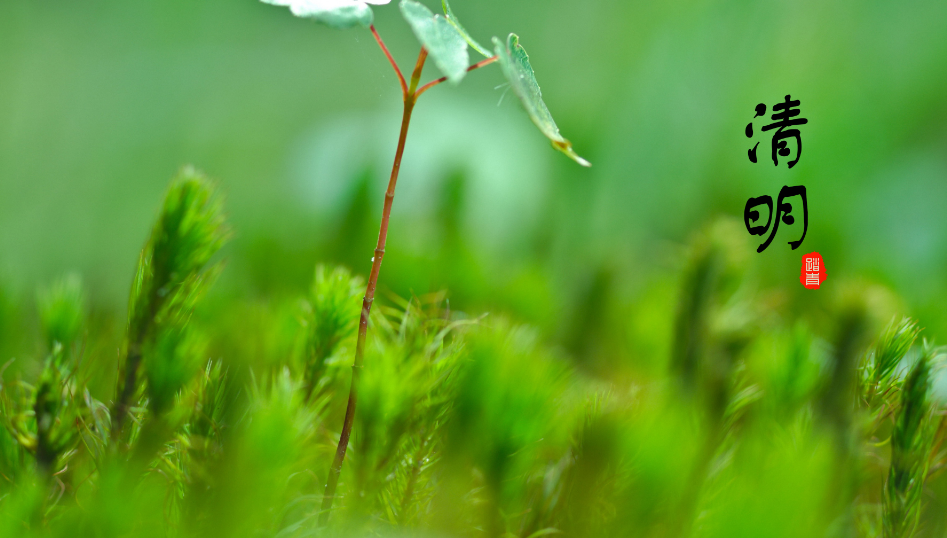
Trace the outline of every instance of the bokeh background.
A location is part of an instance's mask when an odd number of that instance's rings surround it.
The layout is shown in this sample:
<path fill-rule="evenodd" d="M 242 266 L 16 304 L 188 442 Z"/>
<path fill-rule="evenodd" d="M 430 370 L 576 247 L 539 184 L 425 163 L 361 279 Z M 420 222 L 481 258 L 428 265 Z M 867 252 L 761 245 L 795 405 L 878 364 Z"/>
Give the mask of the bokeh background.
<path fill-rule="evenodd" d="M 785 245 L 802 231 L 785 225 L 766 253 L 747 252 L 757 287 L 776 291 L 774 306 L 782 316 L 807 316 L 843 280 L 862 279 L 893 289 L 899 312 L 917 317 L 931 336 L 947 337 L 947 3 L 937 0 L 911 2 L 573 1 L 459 0 L 453 8 L 480 42 L 513 31 L 520 34 L 561 131 L 594 166 L 584 170 L 552 150 L 505 88 L 496 66 L 473 73 L 457 88 L 444 85 L 425 95 L 415 114 L 397 194 L 381 287 L 400 297 L 447 289 L 454 310 L 502 312 L 536 327 L 579 361 L 665 361 L 676 294 L 680 247 L 694 231 L 721 214 L 740 220 L 748 197 L 777 194 L 782 185 L 806 185 L 809 205 L 809 234 L 797 252 Z M 183 164 L 193 164 L 220 182 L 235 235 L 225 252 L 227 267 L 214 293 L 220 298 L 296 295 L 307 286 L 316 262 L 336 262 L 367 274 L 400 117 L 398 82 L 368 31 L 332 31 L 252 0 L 146 1 L 4 0 L 0 5 L 0 281 L 7 301 L 31 303 L 36 287 L 70 271 L 81 274 L 97 312 L 122 318 L 137 256 L 169 179 Z M 771 166 L 767 139 L 759 136 L 761 163 L 750 164 L 743 130 L 758 102 L 773 106 L 787 93 L 802 101 L 804 153 L 795 169 Z M 412 65 L 419 47 L 394 5 L 376 8 L 376 26 L 403 67 Z M 823 254 L 829 276 L 821 291 L 808 293 L 798 282 L 800 257 L 815 250 Z M 431 65 L 424 78 L 439 76 Z"/>

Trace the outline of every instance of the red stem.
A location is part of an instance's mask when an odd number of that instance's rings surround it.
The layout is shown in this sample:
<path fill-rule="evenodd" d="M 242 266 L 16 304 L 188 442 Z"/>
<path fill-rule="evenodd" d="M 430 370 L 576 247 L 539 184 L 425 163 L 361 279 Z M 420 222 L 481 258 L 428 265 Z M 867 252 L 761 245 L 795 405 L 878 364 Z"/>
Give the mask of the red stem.
<path fill-rule="evenodd" d="M 343 425 L 334 460 L 328 476 L 323 498 L 320 517 L 321 526 L 327 523 L 337 487 L 353 426 L 357 400 L 357 388 L 359 375 L 363 362 L 365 344 L 371 308 L 373 303 L 382 261 L 384 256 L 390 215 L 412 113 L 418 97 L 428 89 L 446 80 L 446 76 L 417 89 L 428 52 L 422 47 L 409 84 L 406 82 L 401 72 L 373 25 L 370 29 L 398 75 L 402 88 L 404 100 L 403 119 L 393 166 L 386 193 L 378 240 L 374 253 L 373 262 L 361 310 L 351 384 Z M 497 60 L 495 56 L 468 67 L 468 72 L 489 64 Z"/>
<path fill-rule="evenodd" d="M 370 30 L 382 50 L 394 69 L 398 77 L 404 98 L 407 98 L 408 88 L 404 77 L 400 69 L 380 36 L 373 25 L 371 25 Z"/>
<path fill-rule="evenodd" d="M 429 89 L 447 80 L 447 77 L 443 77 L 428 83 L 417 90 L 415 97 L 416 98 Z M 493 56 L 468 67 L 467 72 L 469 72 L 492 63 L 498 60 L 498 56 Z"/>
<path fill-rule="evenodd" d="M 357 402 L 357 384 L 360 370 L 362 366 L 369 318 L 381 265 L 384 255 L 390 214 L 411 117 L 416 100 L 416 89 L 427 55 L 427 50 L 422 47 L 412 76 L 411 83 L 405 94 L 403 119 L 396 153 L 385 199 L 378 240 L 362 306 L 349 396 L 343 426 L 334 460 L 328 476 L 323 499 L 320 520 L 323 525 L 327 523 L 352 430 Z"/>

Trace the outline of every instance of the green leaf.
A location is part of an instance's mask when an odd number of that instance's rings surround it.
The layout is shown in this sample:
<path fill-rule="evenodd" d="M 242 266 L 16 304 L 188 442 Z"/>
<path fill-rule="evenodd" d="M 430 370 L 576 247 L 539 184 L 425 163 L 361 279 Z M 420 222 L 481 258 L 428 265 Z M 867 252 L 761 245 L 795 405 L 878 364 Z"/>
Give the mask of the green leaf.
<path fill-rule="evenodd" d="M 451 83 L 458 84 L 466 74 L 469 63 L 469 56 L 467 50 L 467 42 L 454 25 L 442 16 L 433 14 L 428 8 L 421 4 L 412 0 L 402 0 L 400 7 L 404 17 L 421 43 L 427 50 L 429 55 Z"/>
<path fill-rule="evenodd" d="M 354 0 L 261 0 L 262 2 L 273 5 L 289 7 L 290 11 L 297 17 L 310 18 L 334 28 L 346 29 L 356 26 L 369 27 L 373 22 L 373 13 L 371 9 L 366 3 Z"/>
<path fill-rule="evenodd" d="M 442 4 L 445 15 L 447 19 L 461 35 L 473 49 L 488 58 L 492 57 L 493 55 L 490 51 L 475 41 L 460 23 L 450 7 L 448 0 L 442 0 Z"/>
<path fill-rule="evenodd" d="M 519 45 L 517 35 L 510 33 L 506 45 L 497 38 L 493 39 L 499 63 L 514 92 L 519 98 L 531 119 L 544 135 L 551 140 L 553 147 L 567 155 L 582 166 L 592 166 L 589 162 L 578 155 L 573 149 L 571 143 L 561 135 L 558 127 L 543 100 L 540 88 L 537 82 L 527 54 L 523 47 Z"/>

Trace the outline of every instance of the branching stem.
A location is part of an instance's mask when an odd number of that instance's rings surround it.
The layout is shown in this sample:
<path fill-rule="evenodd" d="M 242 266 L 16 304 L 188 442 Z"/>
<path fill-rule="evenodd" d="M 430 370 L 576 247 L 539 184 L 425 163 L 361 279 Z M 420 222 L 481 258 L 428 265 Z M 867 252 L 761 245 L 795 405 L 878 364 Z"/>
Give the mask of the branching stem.
<path fill-rule="evenodd" d="M 320 514 L 320 524 L 325 525 L 328 521 L 353 426 L 357 401 L 357 392 L 358 380 L 362 366 L 369 319 L 381 266 L 384 256 L 390 215 L 412 113 L 418 97 L 426 90 L 447 79 L 442 78 L 418 88 L 428 51 L 422 47 L 409 83 L 406 82 L 402 73 L 381 38 L 372 25 L 370 29 L 398 75 L 403 92 L 404 108 L 401 128 L 392 170 L 385 197 L 378 239 L 362 305 L 358 329 L 355 357 L 353 362 L 351 386 L 342 429 L 335 456 L 327 478 Z M 496 56 L 469 67 L 468 72 L 493 62 Z"/>
<path fill-rule="evenodd" d="M 406 100 L 408 93 L 408 88 L 404 77 L 400 69 L 380 36 L 373 25 L 371 25 L 370 30 L 382 50 L 394 69 L 398 77 L 401 87 L 403 96 Z"/>
<path fill-rule="evenodd" d="M 441 77 L 441 78 L 428 83 L 417 90 L 415 97 L 416 98 L 429 89 L 447 80 L 447 77 Z M 469 72 L 492 63 L 498 60 L 498 56 L 493 56 L 470 66 L 467 70 Z"/>
<path fill-rule="evenodd" d="M 320 520 L 323 525 L 327 523 L 345 456 L 352 429 L 357 401 L 357 391 L 358 379 L 363 360 L 365 343 L 370 313 L 374 297 L 381 265 L 384 255 L 391 209 L 408 131 L 416 97 L 414 93 L 422 71 L 427 55 L 426 49 L 422 48 L 412 77 L 410 86 L 405 93 L 403 118 L 393 166 L 385 198 L 378 240 L 374 253 L 372 266 L 361 310 L 350 391 L 342 429 L 334 460 L 328 476 L 323 498 Z"/>

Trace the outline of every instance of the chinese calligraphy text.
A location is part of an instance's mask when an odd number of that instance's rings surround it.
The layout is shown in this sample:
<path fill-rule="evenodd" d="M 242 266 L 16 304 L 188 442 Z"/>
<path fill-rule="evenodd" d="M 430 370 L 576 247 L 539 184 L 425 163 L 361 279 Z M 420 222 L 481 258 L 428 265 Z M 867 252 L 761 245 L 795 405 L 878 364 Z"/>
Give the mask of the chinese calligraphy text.
<path fill-rule="evenodd" d="M 778 166 L 778 156 L 787 157 L 791 154 L 791 150 L 788 146 L 786 139 L 794 139 L 796 143 L 796 154 L 795 159 L 787 162 L 788 169 L 794 167 L 800 159 L 802 150 L 802 143 L 800 131 L 792 127 L 807 124 L 807 118 L 797 118 L 801 112 L 798 108 L 801 104 L 801 100 L 791 100 L 790 95 L 786 95 L 784 101 L 773 106 L 774 114 L 770 117 L 775 122 L 762 127 L 760 131 L 764 132 L 776 129 L 771 142 L 771 152 L 774 166 Z M 764 116 L 767 108 L 763 102 L 755 106 L 756 117 Z M 748 152 L 749 160 L 753 163 L 757 162 L 756 152 L 759 142 Z M 747 138 L 753 138 L 753 123 L 749 122 L 744 130 Z"/>
<path fill-rule="evenodd" d="M 794 251 L 803 241 L 807 232 L 808 224 L 808 212 L 806 190 L 804 186 L 784 186 L 780 191 L 775 209 L 775 220 L 773 200 L 769 195 L 751 198 L 747 202 L 744 209 L 744 220 L 746 228 L 751 235 L 763 236 L 769 231 L 772 223 L 772 230 L 765 242 L 758 247 L 757 252 L 761 253 L 769 246 L 776 234 L 780 221 L 787 225 L 791 225 L 796 221 L 792 214 L 793 205 L 784 199 L 797 196 L 801 197 L 803 218 L 803 234 L 797 241 L 789 241 L 788 243 Z M 758 208 L 764 205 L 768 207 L 768 219 L 765 225 L 752 226 L 752 223 L 762 220 Z"/>
<path fill-rule="evenodd" d="M 805 238 L 808 228 L 808 206 L 805 186 L 800 185 L 795 187 L 785 186 L 780 190 L 777 202 L 774 207 L 772 196 L 766 195 L 750 198 L 744 208 L 744 221 L 748 232 L 752 235 L 764 236 L 769 231 L 769 236 L 756 250 L 761 254 L 772 242 L 777 232 L 780 222 L 791 226 L 797 218 L 792 214 L 793 206 L 786 198 L 800 197 L 802 205 L 803 231 L 798 240 L 787 242 L 793 250 L 799 247 Z M 784 101 L 773 105 L 771 118 L 774 122 L 762 127 L 761 132 L 774 131 L 771 144 L 771 152 L 774 166 L 778 166 L 780 157 L 789 157 L 792 152 L 786 140 L 794 139 L 796 143 L 795 159 L 787 162 L 787 167 L 791 170 L 800 160 L 802 149 L 802 141 L 800 131 L 793 127 L 808 124 L 808 119 L 799 117 L 801 100 L 794 100 L 787 94 Z M 755 105 L 755 118 L 765 116 L 768 107 L 763 103 Z M 757 163 L 757 151 L 759 143 L 747 151 L 749 159 L 752 163 Z M 761 216 L 759 208 L 765 205 L 769 209 L 766 224 L 760 224 Z M 751 139 L 754 134 L 752 120 L 745 128 L 745 136 Z"/>

